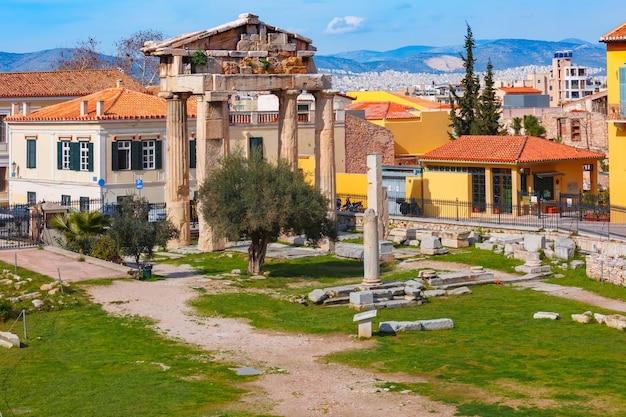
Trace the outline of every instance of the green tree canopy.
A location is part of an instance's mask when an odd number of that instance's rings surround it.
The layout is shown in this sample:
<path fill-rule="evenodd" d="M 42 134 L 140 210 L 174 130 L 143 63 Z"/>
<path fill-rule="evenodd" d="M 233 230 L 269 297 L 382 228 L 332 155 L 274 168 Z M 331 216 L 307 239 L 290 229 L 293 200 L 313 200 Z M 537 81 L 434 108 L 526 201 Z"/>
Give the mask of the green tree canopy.
<path fill-rule="evenodd" d="M 246 239 L 252 240 L 248 252 L 248 273 L 258 273 L 262 270 L 268 243 L 277 239 L 281 233 L 304 234 L 310 242 L 314 243 L 325 237 L 336 239 L 336 223 L 328 218 L 329 202 L 319 191 L 306 182 L 303 174 L 300 170 L 292 171 L 288 163 L 282 159 L 275 163 L 266 162 L 259 152 L 253 151 L 248 159 L 237 152 L 230 154 L 223 159 L 219 168 L 211 172 L 199 190 L 199 198 L 203 217 L 217 235 L 233 240 Z"/>
<path fill-rule="evenodd" d="M 123 200 L 121 210 L 115 214 L 108 231 L 109 235 L 114 241 L 123 255 L 131 256 L 135 258 L 136 264 L 139 268 L 141 255 L 146 255 L 151 258 L 154 246 L 165 246 L 169 240 L 177 237 L 179 232 L 171 223 L 168 219 L 164 219 L 153 222 L 149 222 L 148 218 L 149 206 L 148 202 L 142 198 L 134 197 Z"/>
<path fill-rule="evenodd" d="M 511 126 L 514 132 L 514 135 L 519 135 L 522 129 L 522 118 L 518 117 L 514 117 L 512 120 L 512 124 Z"/>
<path fill-rule="evenodd" d="M 461 82 L 463 89 L 463 95 L 459 97 L 452 86 L 451 91 L 450 102 L 451 106 L 450 115 L 450 128 L 451 126 L 450 138 L 453 139 L 463 135 L 471 134 L 473 125 L 476 118 L 476 111 L 478 103 L 478 94 L 480 85 L 478 77 L 474 74 L 474 66 L 475 60 L 473 56 L 473 48 L 475 43 L 471 28 L 467 24 L 467 33 L 465 39 L 465 44 L 466 56 L 461 55 L 465 69 L 465 75 Z"/>
<path fill-rule="evenodd" d="M 539 123 L 539 119 L 533 115 L 525 115 L 523 119 L 524 131 L 526 135 L 532 136 L 543 137 L 546 133 L 546 129 Z"/>
<path fill-rule="evenodd" d="M 490 59 L 487 64 L 487 71 L 484 80 L 484 87 L 478 99 L 476 113 L 476 118 L 471 128 L 472 134 L 479 135 L 496 135 L 500 134 L 502 129 L 499 122 L 500 118 L 500 102 L 496 95 L 496 89 L 494 88 L 493 73 L 493 66 Z"/>

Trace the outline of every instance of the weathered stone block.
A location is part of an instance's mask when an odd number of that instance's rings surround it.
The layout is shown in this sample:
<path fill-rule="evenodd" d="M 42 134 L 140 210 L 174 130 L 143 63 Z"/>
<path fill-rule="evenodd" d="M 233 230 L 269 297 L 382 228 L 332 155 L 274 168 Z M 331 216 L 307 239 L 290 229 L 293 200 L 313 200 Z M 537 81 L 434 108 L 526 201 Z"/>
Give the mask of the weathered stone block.
<path fill-rule="evenodd" d="M 454 327 L 452 319 L 446 318 L 440 318 L 442 319 L 422 320 L 420 322 L 422 326 L 423 330 L 442 330 L 453 329 Z"/>
<path fill-rule="evenodd" d="M 624 330 L 626 327 L 626 317 L 621 315 L 615 314 L 616 315 L 612 315 L 606 316 L 605 321 L 606 326 L 620 330 Z"/>
<path fill-rule="evenodd" d="M 559 314 L 554 312 L 540 312 L 542 311 L 534 313 L 533 318 L 536 319 L 547 319 L 556 320 L 560 318 Z"/>
<path fill-rule="evenodd" d="M 554 250 L 554 254 L 556 258 L 568 260 L 574 257 L 574 248 L 565 247 L 563 246 L 555 246 Z"/>
<path fill-rule="evenodd" d="M 531 234 L 525 234 L 523 238 L 524 242 L 524 247 L 526 251 L 533 252 L 537 252 L 541 250 L 545 249 L 545 236 L 541 235 Z"/>
<path fill-rule="evenodd" d="M 319 289 L 314 289 L 316 290 L 311 291 L 308 295 L 309 300 L 315 304 L 319 304 L 323 302 L 328 296 L 327 292 L 323 290 Z"/>
<path fill-rule="evenodd" d="M 0 332 L 0 340 L 2 340 L 6 342 L 12 346 L 10 347 L 20 347 L 20 342 L 19 337 L 15 334 L 8 332 Z"/>
<path fill-rule="evenodd" d="M 472 294 L 472 292 L 468 287 L 464 286 L 462 287 L 460 287 L 447 291 L 447 295 L 451 296 L 455 296 L 468 294 Z"/>
<path fill-rule="evenodd" d="M 437 249 L 442 248 L 441 241 L 442 240 L 438 237 L 434 236 L 423 236 L 421 240 L 421 244 L 420 247 L 422 250 L 427 249 Z"/>

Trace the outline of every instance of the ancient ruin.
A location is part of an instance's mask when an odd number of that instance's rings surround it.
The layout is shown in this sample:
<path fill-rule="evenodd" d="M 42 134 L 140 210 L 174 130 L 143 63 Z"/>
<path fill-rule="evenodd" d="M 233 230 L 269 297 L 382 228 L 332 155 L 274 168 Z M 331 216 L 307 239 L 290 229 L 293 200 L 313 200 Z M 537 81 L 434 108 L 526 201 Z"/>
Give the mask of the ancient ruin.
<path fill-rule="evenodd" d="M 315 184 L 330 201 L 335 202 L 335 185 L 333 96 L 331 76 L 317 74 L 313 58 L 316 51 L 311 40 L 260 21 L 257 15 L 245 13 L 236 20 L 211 29 L 183 34 L 163 41 L 148 41 L 142 50 L 147 55 L 160 57 L 160 96 L 167 100 L 166 201 L 168 217 L 181 232 L 178 240 L 169 242 L 170 247 L 186 246 L 190 243 L 189 176 L 189 150 L 186 115 L 187 99 L 196 99 L 198 105 L 196 139 L 196 175 L 198 183 L 202 183 L 209 172 L 217 167 L 219 159 L 229 151 L 229 124 L 228 103 L 230 95 L 243 91 L 270 91 L 279 98 L 278 130 L 279 134 L 279 157 L 287 159 L 296 170 L 298 159 L 298 128 L 297 97 L 303 91 L 311 92 L 316 99 L 315 114 L 316 131 L 315 142 Z M 199 233 L 198 248 L 207 251 L 223 250 L 225 241 L 212 233 L 199 212 Z M 334 203 L 329 208 L 329 216 L 335 216 Z M 327 247 L 332 250 L 332 243 Z"/>

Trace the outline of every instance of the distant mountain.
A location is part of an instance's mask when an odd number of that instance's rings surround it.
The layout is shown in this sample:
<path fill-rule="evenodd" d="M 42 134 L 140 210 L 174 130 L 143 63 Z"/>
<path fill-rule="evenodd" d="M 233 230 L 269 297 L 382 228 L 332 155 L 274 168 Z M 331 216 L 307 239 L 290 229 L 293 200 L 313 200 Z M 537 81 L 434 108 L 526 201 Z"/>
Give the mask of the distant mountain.
<path fill-rule="evenodd" d="M 315 55 L 316 67 L 321 71 L 338 70 L 355 73 L 393 71 L 416 73 L 431 73 L 436 72 L 451 73 L 463 71 L 461 56 L 465 51 L 463 44 L 439 47 L 419 45 L 409 46 L 382 52 L 367 50 L 349 51 L 331 55 Z M 497 39 L 495 40 L 477 40 L 474 50 L 474 55 L 476 59 L 475 70 L 480 73 L 486 69 L 487 62 L 490 58 L 495 70 L 531 66 L 550 66 L 554 52 L 564 50 L 573 50 L 572 64 L 603 69 L 598 75 L 605 75 L 606 59 L 604 44 L 594 44 L 577 39 L 567 39 L 557 42 L 520 39 Z M 59 48 L 27 53 L 12 53 L 0 52 L 0 72 L 22 72 L 51 70 L 62 54 L 71 55 L 71 49 Z"/>
<path fill-rule="evenodd" d="M 367 50 L 345 52 L 326 56 L 315 55 L 316 67 L 321 70 L 338 70 L 349 71 L 354 73 L 391 70 L 414 73 L 439 71 L 448 72 L 463 72 L 461 54 L 466 53 L 463 45 L 441 47 L 419 46 L 410 46 L 382 52 Z M 518 39 L 477 40 L 474 48 L 475 70 L 480 72 L 485 70 L 489 58 L 495 70 L 531 66 L 550 66 L 555 51 L 573 50 L 572 64 L 588 67 L 605 69 L 606 65 L 606 54 L 604 44 L 597 45 L 577 39 L 568 39 L 558 42 Z"/>

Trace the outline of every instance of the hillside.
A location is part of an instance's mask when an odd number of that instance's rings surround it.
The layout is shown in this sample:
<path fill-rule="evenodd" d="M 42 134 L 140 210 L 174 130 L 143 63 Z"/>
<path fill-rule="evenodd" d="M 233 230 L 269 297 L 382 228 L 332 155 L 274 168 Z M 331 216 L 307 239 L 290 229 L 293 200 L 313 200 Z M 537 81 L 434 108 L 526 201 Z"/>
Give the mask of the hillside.
<path fill-rule="evenodd" d="M 420 45 L 418 46 L 407 46 L 393 50 L 381 52 L 366 50 L 349 51 L 331 55 L 315 55 L 315 61 L 318 69 L 328 71 L 340 70 L 354 73 L 392 71 L 415 73 L 454 72 L 463 70 L 460 54 L 464 52 L 463 45 L 457 45 L 438 47 Z M 520 39 L 477 40 L 474 52 L 476 60 L 475 71 L 483 71 L 490 58 L 495 70 L 503 70 L 511 68 L 530 66 L 550 66 L 554 52 L 561 50 L 573 50 L 573 64 L 594 68 L 604 69 L 606 65 L 605 49 L 603 44 L 595 44 L 575 39 L 569 39 L 558 42 Z M 53 65 L 63 52 L 67 55 L 68 49 L 56 49 L 25 53 L 12 53 L 0 52 L 0 72 L 10 72 L 44 71 L 53 69 Z"/>
<path fill-rule="evenodd" d="M 463 71 L 460 54 L 464 53 L 463 45 L 442 47 L 410 46 L 383 52 L 377 52 L 368 50 L 345 52 L 328 56 L 316 55 L 315 60 L 318 69 L 331 71 L 340 70 L 356 73 L 367 72 L 396 71 L 414 73 L 430 73 L 438 71 L 452 72 Z M 483 71 L 490 58 L 495 70 L 503 70 L 511 68 L 530 66 L 550 66 L 554 52 L 562 50 L 573 50 L 572 62 L 576 65 L 604 69 L 606 65 L 605 45 L 599 44 L 595 45 L 588 42 L 572 39 L 556 42 L 519 39 L 499 39 L 490 41 L 477 41 L 474 49 L 475 67 L 476 71 Z M 600 71 L 600 76 L 605 73 Z"/>

